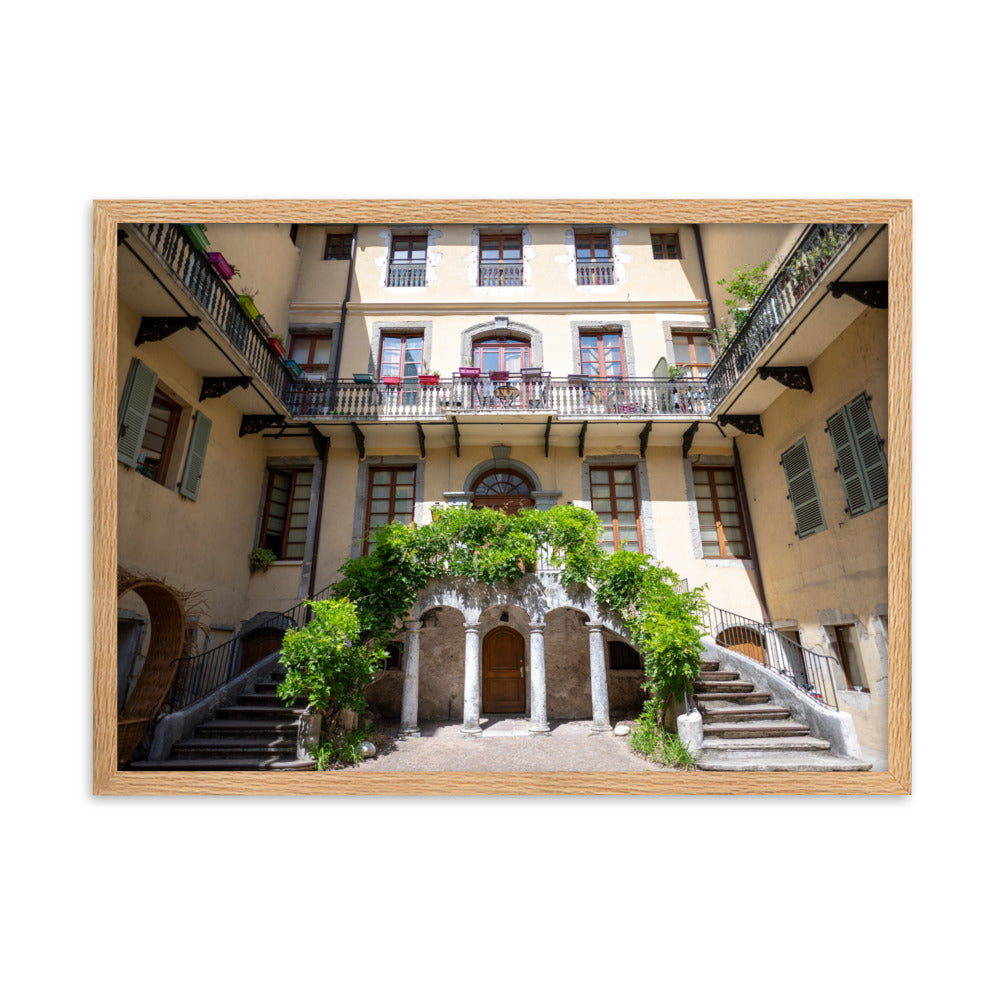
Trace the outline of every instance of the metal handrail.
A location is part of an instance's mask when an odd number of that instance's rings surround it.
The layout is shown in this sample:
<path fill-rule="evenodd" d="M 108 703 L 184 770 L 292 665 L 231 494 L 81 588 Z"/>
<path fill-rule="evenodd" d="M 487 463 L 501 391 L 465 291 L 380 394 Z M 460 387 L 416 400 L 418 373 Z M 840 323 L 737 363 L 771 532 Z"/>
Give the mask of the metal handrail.
<path fill-rule="evenodd" d="M 840 663 L 833 657 L 813 651 L 782 634 L 771 626 L 707 604 L 702 623 L 705 630 L 717 644 L 732 648 L 742 639 L 749 645 L 755 645 L 758 653 L 743 653 L 770 671 L 782 677 L 822 704 L 839 711 L 833 666 Z M 726 643 L 719 643 L 718 637 L 731 630 L 733 634 Z"/>

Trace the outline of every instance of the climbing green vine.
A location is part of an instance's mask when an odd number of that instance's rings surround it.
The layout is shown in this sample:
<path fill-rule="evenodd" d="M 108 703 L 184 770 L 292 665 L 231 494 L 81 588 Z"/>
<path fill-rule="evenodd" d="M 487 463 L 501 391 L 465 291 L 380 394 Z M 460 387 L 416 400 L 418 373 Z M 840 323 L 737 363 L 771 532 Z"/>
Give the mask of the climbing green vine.
<path fill-rule="evenodd" d="M 460 577 L 488 584 L 510 583 L 534 570 L 541 553 L 566 585 L 595 585 L 597 602 L 619 616 L 630 631 L 632 642 L 645 659 L 645 689 L 659 705 L 682 694 L 685 684 L 697 674 L 700 655 L 702 588 L 684 591 L 676 573 L 655 563 L 649 556 L 622 551 L 608 555 L 599 545 L 603 527 L 596 513 L 565 504 L 545 511 L 530 508 L 510 517 L 496 509 L 452 506 L 433 509 L 431 523 L 419 525 L 388 524 L 370 536 L 368 554 L 347 560 L 340 569 L 342 579 L 333 587 L 337 632 L 328 645 L 340 651 L 326 668 L 315 668 L 310 659 L 311 678 L 297 680 L 293 688 L 299 695 L 315 688 L 322 694 L 322 707 L 344 707 L 332 692 L 350 693 L 350 707 L 358 709 L 357 685 L 339 686 L 322 671 L 351 668 L 355 680 L 361 675 L 355 642 L 363 647 L 370 662 L 378 663 L 424 587 L 437 577 Z"/>

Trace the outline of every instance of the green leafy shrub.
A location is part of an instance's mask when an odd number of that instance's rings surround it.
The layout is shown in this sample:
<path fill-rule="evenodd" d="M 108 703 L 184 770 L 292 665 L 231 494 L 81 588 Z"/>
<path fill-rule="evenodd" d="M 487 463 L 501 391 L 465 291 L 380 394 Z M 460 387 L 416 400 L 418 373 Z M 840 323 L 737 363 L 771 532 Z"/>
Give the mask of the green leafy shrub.
<path fill-rule="evenodd" d="M 669 766 L 689 769 L 696 766 L 696 760 L 683 744 L 677 734 L 666 730 L 659 721 L 663 704 L 652 698 L 645 703 L 636 725 L 630 736 L 631 745 L 635 752 Z"/>
<path fill-rule="evenodd" d="M 261 571 L 265 571 L 276 558 L 276 554 L 271 549 L 264 547 L 256 547 L 249 553 L 249 560 L 251 572 Z"/>
<path fill-rule="evenodd" d="M 303 696 L 307 697 L 310 710 L 323 712 L 349 709 L 362 713 L 366 707 L 364 692 L 381 665 L 381 650 L 371 648 L 360 641 L 358 615 L 353 603 L 345 599 L 307 602 L 315 617 L 302 628 L 286 631 L 279 660 L 287 669 L 286 677 L 278 687 L 278 696 L 289 704 Z"/>
<path fill-rule="evenodd" d="M 337 730 L 329 738 L 323 737 L 310 751 L 315 763 L 316 770 L 327 770 L 334 766 L 349 766 L 359 763 L 364 757 L 359 745 L 364 741 L 371 739 L 371 733 L 368 729 L 360 727 L 351 731 Z"/>

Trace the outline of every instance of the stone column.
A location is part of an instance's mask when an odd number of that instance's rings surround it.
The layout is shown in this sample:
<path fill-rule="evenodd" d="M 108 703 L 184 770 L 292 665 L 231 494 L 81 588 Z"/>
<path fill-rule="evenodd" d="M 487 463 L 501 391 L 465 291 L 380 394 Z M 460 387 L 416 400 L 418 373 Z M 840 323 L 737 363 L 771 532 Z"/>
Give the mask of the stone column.
<path fill-rule="evenodd" d="M 596 732 L 610 731 L 609 708 L 604 643 L 602 626 L 592 622 L 588 625 L 590 646 L 590 663 L 593 713 L 592 730 Z"/>
<path fill-rule="evenodd" d="M 400 728 L 400 737 L 417 737 L 421 736 L 418 721 L 419 655 L 421 621 L 408 618 L 404 623 L 406 634 L 404 652 L 402 705 Z"/>
<path fill-rule="evenodd" d="M 480 623 L 467 620 L 464 623 L 466 640 L 465 661 L 464 711 L 464 720 L 461 732 L 467 736 L 482 736 L 482 730 L 479 724 L 480 710 Z"/>
<path fill-rule="evenodd" d="M 544 656 L 544 621 L 529 622 L 530 638 L 530 671 L 531 719 L 527 730 L 533 735 L 549 735 L 550 728 L 547 722 L 545 661 Z"/>

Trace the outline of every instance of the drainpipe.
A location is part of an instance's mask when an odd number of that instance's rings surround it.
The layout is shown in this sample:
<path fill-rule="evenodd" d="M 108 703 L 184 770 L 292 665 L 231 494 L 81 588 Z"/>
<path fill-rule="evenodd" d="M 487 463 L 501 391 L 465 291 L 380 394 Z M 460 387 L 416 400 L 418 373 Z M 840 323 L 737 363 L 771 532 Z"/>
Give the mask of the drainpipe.
<path fill-rule="evenodd" d="M 708 302 L 709 320 L 711 330 L 715 331 L 716 323 L 704 257 L 699 224 L 695 223 L 692 226 L 694 232 L 701 275 L 706 297 Z"/>
<path fill-rule="evenodd" d="M 747 537 L 749 552 L 754 565 L 755 574 L 757 581 L 764 620 L 764 624 L 770 625 L 771 619 L 765 593 L 758 552 L 753 529 L 739 454 L 738 445 L 734 438 L 732 445 L 733 449 L 735 471 L 738 482 L 738 492 L 747 530 Z"/>
<path fill-rule="evenodd" d="M 321 460 L 321 475 L 311 563 L 308 591 L 312 595 L 315 591 L 316 572 L 328 465 L 328 458 L 330 445 L 328 438 L 326 448 Z M 347 307 L 350 297 L 355 265 L 358 229 L 358 224 L 353 226 L 351 254 L 346 288 L 341 307 L 337 349 L 334 367 L 334 379 L 339 378 L 339 373 L 341 358 Z"/>

